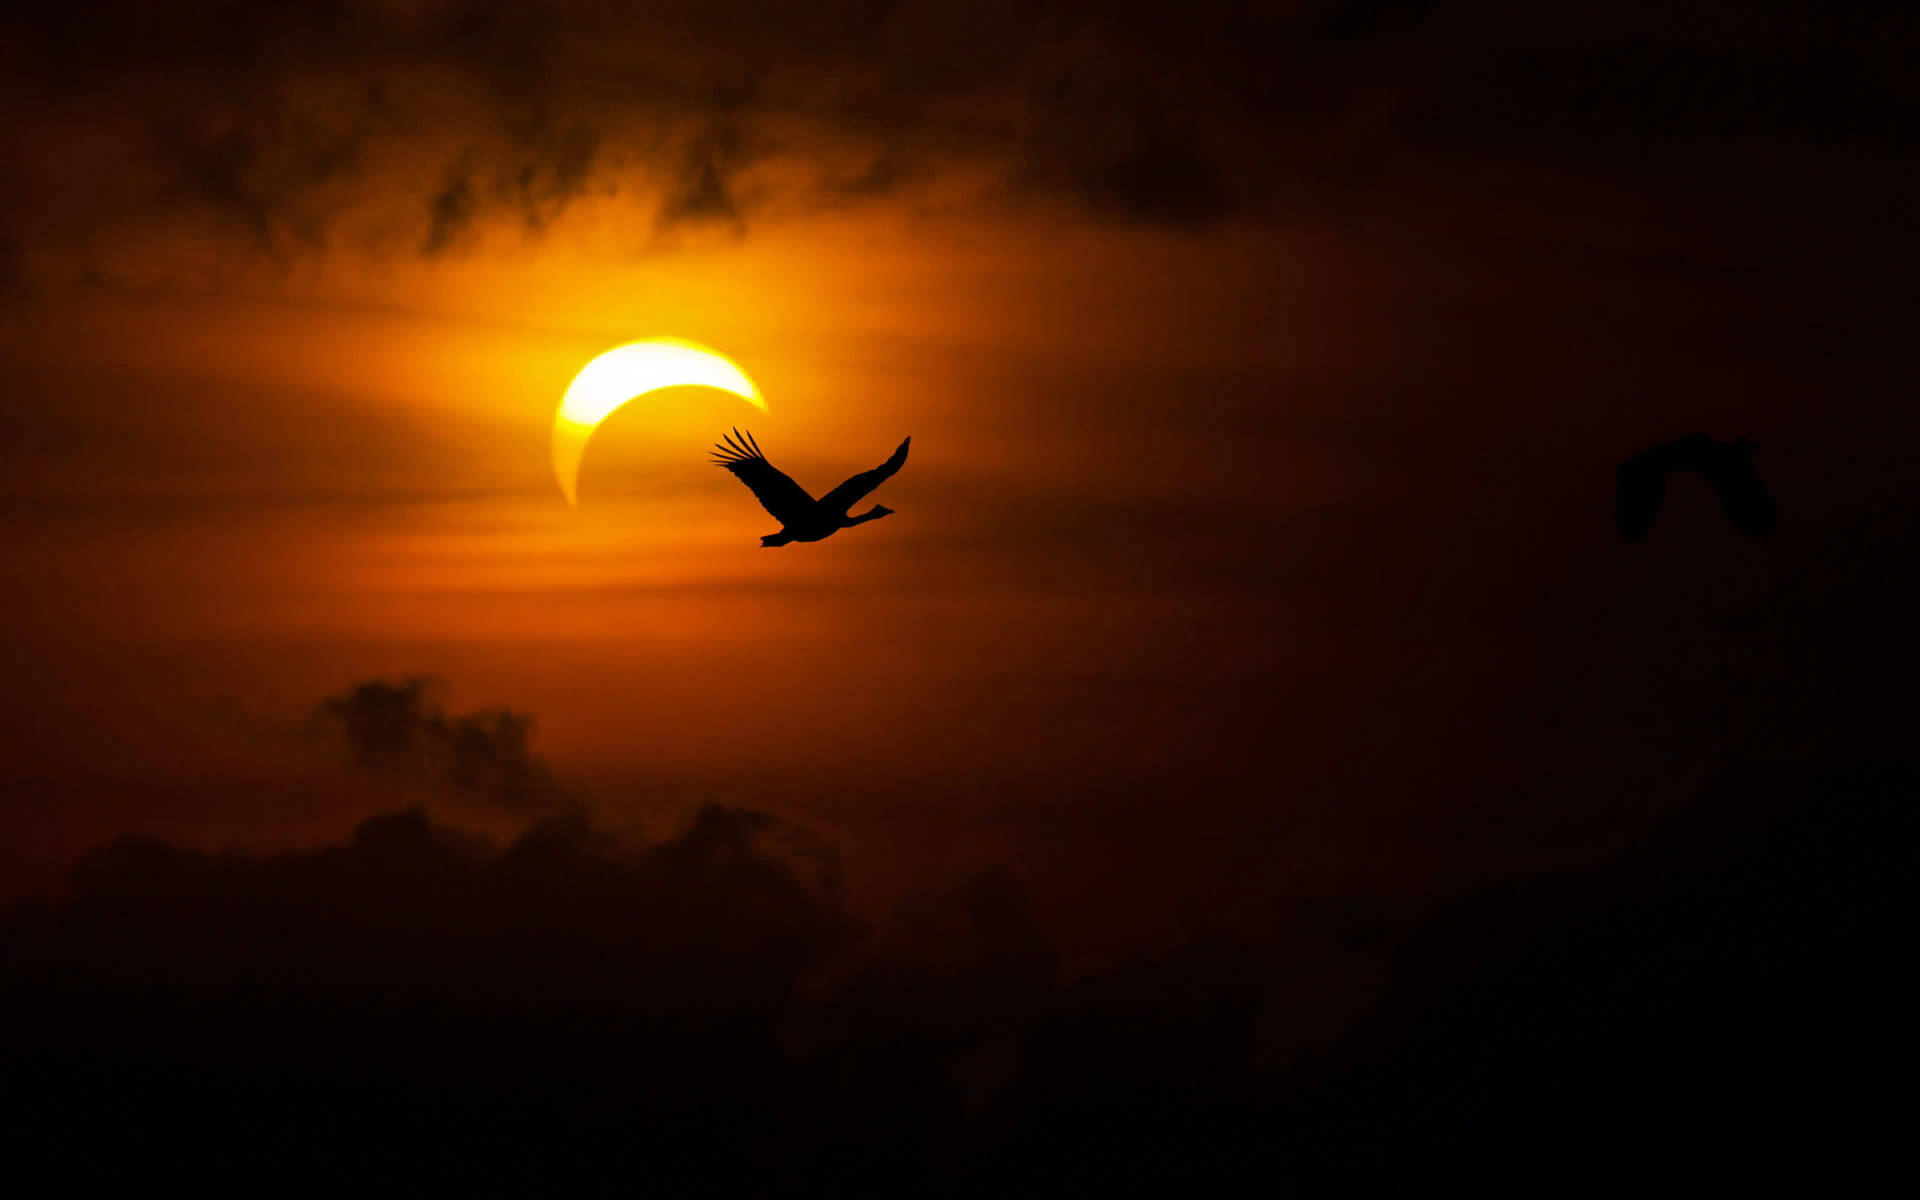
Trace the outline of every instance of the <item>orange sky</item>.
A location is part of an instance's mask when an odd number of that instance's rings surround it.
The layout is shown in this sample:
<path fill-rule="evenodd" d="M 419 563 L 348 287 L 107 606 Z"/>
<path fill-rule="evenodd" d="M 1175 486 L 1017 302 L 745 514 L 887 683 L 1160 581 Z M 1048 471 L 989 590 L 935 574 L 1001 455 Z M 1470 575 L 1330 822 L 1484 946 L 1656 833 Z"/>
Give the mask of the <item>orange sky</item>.
<path fill-rule="evenodd" d="M 587 1182 L 688 1179 L 757 1195 L 909 1178 L 917 1196 L 1127 1183 L 1412 1173 L 1543 1180 L 1564 1171 L 1861 1174 L 1895 1136 L 1881 1077 L 1912 1021 L 1892 981 L 1911 903 L 1919 595 L 1920 5 L 1779 0 L 92 0 L 0 6 L 0 1075 L 31 1103 L 0 1141 L 39 1150 L 66 1177 L 304 1179 Z M 575 489 L 555 479 L 555 412 L 581 369 L 616 346 L 657 337 L 707 345 L 748 372 L 767 408 L 718 389 L 672 386 L 617 407 L 592 434 Z M 709 451 L 737 427 L 810 494 L 898 463 L 869 499 L 887 518 L 768 548 L 778 521 Z"/>
<path fill-rule="evenodd" d="M 804 58 L 777 31 L 741 50 L 767 67 L 761 87 L 729 91 L 714 18 L 688 13 L 681 51 L 640 35 L 539 41 L 525 60 L 413 57 L 431 11 L 375 6 L 393 39 L 250 43 L 230 61 L 120 46 L 74 77 L 20 67 L 6 86 L 43 116 L 5 147 L 29 189 L 10 200 L 0 364 L 8 380 L 4 609 L 17 677 L 4 743 L 15 876 L 40 887 L 84 846 L 135 828 L 211 844 L 288 842 L 340 830 L 391 795 L 346 797 L 271 732 L 362 678 L 438 675 L 456 709 L 505 705 L 537 716 L 539 751 L 619 819 L 659 824 L 704 792 L 795 814 L 904 872 L 969 856 L 1008 857 L 1067 894 L 1094 878 L 1135 871 L 1165 918 L 1199 879 L 1230 891 L 1297 877 L 1416 878 L 1437 838 L 1457 871 L 1509 853 L 1576 857 L 1595 844 L 1580 797 L 1631 787 L 1671 746 L 1612 751 L 1650 708 L 1714 728 L 1714 751 L 1676 767 L 1663 787 L 1802 731 L 1828 655 L 1790 653 L 1815 573 L 1885 539 L 1902 420 L 1867 392 L 1899 344 L 1864 244 L 1837 256 L 1792 221 L 1828 201 L 1754 180 L 1890 176 L 1881 160 L 1782 143 L 1772 158 L 1728 144 L 1713 188 L 1685 185 L 1687 159 L 1531 151 L 1512 114 L 1484 112 L 1438 51 L 1481 35 L 1437 21 L 1431 42 L 1294 62 L 1322 102 L 1288 98 L 1263 59 L 1157 28 L 1062 28 L 1023 46 L 902 19 L 863 68 Z M 1640 445 L 1693 428 L 1757 435 L 1795 520 L 1845 537 L 1721 548 L 1710 512 L 1628 559 L 1608 528 L 1612 464 Z M 673 391 L 623 409 L 595 437 L 573 512 L 550 477 L 546 432 L 573 372 L 615 343 L 666 334 L 714 345 L 754 376 L 772 411 L 709 392 Z M 898 515 L 816 545 L 760 550 L 770 520 L 704 450 L 748 419 L 775 463 L 819 491 L 914 437 L 909 464 L 875 496 Z M 1704 711 L 1729 674 L 1775 698 Z M 1676 665 L 1716 647 L 1697 688 Z M 1566 797 L 1567 818 L 1531 803 L 1541 788 Z M 950 74 L 918 71 L 931 45 Z"/>
<path fill-rule="evenodd" d="M 678 796 L 691 791 L 917 779 L 929 771 L 997 777 L 1152 763 L 1191 703 L 1191 675 L 1234 669 L 1223 623 L 1247 619 L 1230 580 L 1161 580 L 1158 550 L 1186 505 L 1203 522 L 1261 481 L 1221 477 L 1197 489 L 1177 474 L 1211 435 L 1167 423 L 1160 381 L 1196 372 L 1205 384 L 1278 370 L 1292 343 L 1232 345 L 1245 306 L 1283 303 L 1282 285 L 1241 265 L 1271 240 L 833 220 L 612 264 L 592 254 L 592 228 L 429 266 L 386 263 L 229 287 L 72 293 L 9 331 L 8 363 L 61 402 L 12 485 L 25 498 L 7 543 L 27 585 L 11 603 L 23 649 L 65 676 L 55 708 L 81 708 L 96 725 L 39 750 L 31 773 L 60 782 L 101 762 L 98 739 L 154 738 L 198 771 L 226 771 L 235 750 L 207 727 L 226 696 L 260 718 L 287 717 L 359 677 L 425 672 L 445 677 L 463 704 L 509 704 L 538 714 L 543 751 L 574 775 L 637 776 Z M 915 436 L 913 460 L 882 497 L 903 515 L 888 526 L 786 554 L 759 550 L 769 520 L 735 480 L 706 464 L 705 446 L 752 410 L 717 393 L 678 390 L 626 408 L 603 426 L 586 461 L 580 510 L 562 502 L 545 457 L 553 406 L 575 370 L 613 342 L 652 334 L 686 335 L 722 348 L 750 369 L 772 406 L 749 424 L 783 467 L 818 490 L 880 458 L 901 435 Z M 261 837 L 279 827 L 275 813 L 207 819 L 186 803 L 141 818 L 196 837 Z M 1076 714 L 1076 696 L 1106 675 L 1146 693 L 1164 676 L 1169 694 L 1128 701 L 1120 728 L 1103 702 Z M 53 821 L 85 840 L 127 815 L 68 810 Z M 1172 618 L 1195 586 L 1214 600 L 1204 623 Z M 1349 487 L 1295 456 L 1330 492 Z"/>
<path fill-rule="evenodd" d="M 1016 852 L 1052 858 L 1060 821 L 1088 836 L 1164 842 L 1152 805 L 1184 812 L 1174 843 L 1243 840 L 1248 819 L 1320 870 L 1340 870 L 1318 807 L 1328 793 L 1470 757 L 1488 789 L 1520 788 L 1557 749 L 1525 743 L 1526 710 L 1592 608 L 1551 611 L 1613 547 L 1593 487 L 1615 446 L 1665 424 L 1724 421 L 1725 392 L 1693 398 L 1693 417 L 1617 410 L 1645 369 L 1591 346 L 1594 320 L 1686 324 L 1686 305 L 1647 319 L 1639 282 L 1607 284 L 1511 344 L 1503 323 L 1559 294 L 1539 263 L 1507 262 L 1496 280 L 1395 280 L 1378 252 L 1355 253 L 1324 233 L 1077 231 L 1048 221 L 918 222 L 883 215 L 801 221 L 626 261 L 598 256 L 593 222 L 430 263 L 364 261 L 196 287 L 87 289 L 56 298 L 7 333 L 8 366 L 49 401 L 13 479 L 8 551 L 22 584 L 9 605 L 21 660 L 49 676 L 22 769 L 34 788 L 70 800 L 39 814 L 44 837 L 74 850 L 128 823 L 214 843 L 309 836 L 360 815 L 321 788 L 299 802 L 99 801 L 92 780 L 275 779 L 285 765 L 229 725 L 287 720 L 359 678 L 425 673 L 444 678 L 456 707 L 506 705 L 536 714 L 542 754 L 624 819 L 660 823 L 699 793 L 769 805 L 919 863 Z M 617 341 L 659 333 L 704 340 L 746 365 L 770 400 L 768 415 L 720 394 L 679 390 L 627 407 L 606 423 L 587 455 L 579 511 L 560 499 L 545 454 L 553 407 L 576 369 Z M 914 456 L 882 496 L 898 517 L 816 546 L 761 551 L 769 519 L 703 450 L 748 418 L 777 463 L 816 489 L 872 464 L 909 433 Z M 1609 432 L 1583 447 L 1542 442 L 1528 408 L 1557 388 L 1560 422 Z M 1783 319 L 1770 300 L 1734 301 L 1705 281 L 1683 286 L 1734 304 L 1728 342 Z M 1470 543 L 1433 537 L 1430 489 L 1452 474 L 1442 512 Z M 1106 853 L 1060 850 L 1075 882 Z M 1367 821 L 1384 848 L 1428 834 Z M 1297 807 L 1277 818 L 1262 798 L 1284 793 Z M 1405 853 L 1375 846 L 1370 875 Z"/>

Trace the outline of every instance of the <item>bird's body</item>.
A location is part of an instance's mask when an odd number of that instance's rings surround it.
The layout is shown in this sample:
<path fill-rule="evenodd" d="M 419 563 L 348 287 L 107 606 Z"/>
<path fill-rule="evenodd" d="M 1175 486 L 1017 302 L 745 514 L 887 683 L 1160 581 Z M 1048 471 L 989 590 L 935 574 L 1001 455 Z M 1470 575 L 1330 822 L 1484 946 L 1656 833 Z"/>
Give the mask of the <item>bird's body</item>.
<path fill-rule="evenodd" d="M 877 504 L 860 516 L 849 516 L 849 509 L 899 470 L 906 460 L 911 439 L 905 439 L 887 461 L 877 468 L 855 475 L 816 500 L 788 476 L 770 464 L 750 434 L 741 434 L 737 429 L 716 446 L 715 461 L 745 483 L 768 512 L 783 524 L 780 532 L 762 537 L 762 548 L 780 547 L 795 541 L 817 543 L 835 532 L 892 514 L 891 510 Z"/>
<path fill-rule="evenodd" d="M 1757 537 L 1770 531 L 1778 520 L 1775 502 L 1752 467 L 1751 456 L 1756 444 L 1744 438 L 1724 443 L 1704 434 L 1694 433 L 1662 443 L 1630 458 L 1617 469 L 1616 523 L 1622 537 L 1635 541 L 1647 535 L 1663 501 L 1667 476 L 1678 471 L 1701 474 L 1714 489 L 1730 522 L 1742 533 Z"/>

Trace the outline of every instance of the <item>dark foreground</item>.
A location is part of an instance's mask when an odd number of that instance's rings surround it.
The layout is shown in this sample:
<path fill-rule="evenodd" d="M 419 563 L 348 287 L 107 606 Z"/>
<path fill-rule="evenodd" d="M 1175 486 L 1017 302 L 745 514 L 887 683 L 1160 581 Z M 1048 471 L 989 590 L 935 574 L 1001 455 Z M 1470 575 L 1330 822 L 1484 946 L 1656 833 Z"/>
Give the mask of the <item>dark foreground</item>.
<path fill-rule="evenodd" d="M 407 812 L 366 822 L 349 845 L 281 857 L 210 857 L 146 841 L 115 844 L 80 864 L 70 899 L 17 906 L 0 921 L 0 1027 L 13 1163 L 47 1159 L 68 1182 L 180 1180 L 201 1189 L 468 1187 L 643 1192 L 1018 1192 L 1146 1185 L 1217 1193 L 1246 1175 L 1262 1190 L 1319 1180 L 1470 1180 L 1549 1193 L 1596 1180 L 1844 1185 L 1900 1163 L 1913 1058 L 1907 969 L 1917 781 L 1907 768 L 1855 765 L 1759 767 L 1722 780 L 1635 852 L 1601 872 L 1530 880 L 1409 911 L 1358 901 L 1305 901 L 1157 957 L 1066 981 L 1010 876 L 984 874 L 939 903 L 864 927 L 839 905 L 832 863 L 756 813 L 710 808 L 684 836 L 641 850 L 621 848 L 577 818 L 542 825 L 502 852 Z"/>

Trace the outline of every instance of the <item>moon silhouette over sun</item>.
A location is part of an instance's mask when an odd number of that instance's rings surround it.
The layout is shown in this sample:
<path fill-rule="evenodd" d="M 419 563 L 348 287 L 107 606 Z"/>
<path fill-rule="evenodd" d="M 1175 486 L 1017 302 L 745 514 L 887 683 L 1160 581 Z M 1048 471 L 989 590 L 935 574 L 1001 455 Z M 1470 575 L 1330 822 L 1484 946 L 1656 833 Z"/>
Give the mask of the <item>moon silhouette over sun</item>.
<path fill-rule="evenodd" d="M 594 358 L 576 375 L 555 412 L 552 440 L 552 459 L 558 483 L 570 506 L 577 507 L 578 473 L 587 443 L 600 423 L 629 401 L 647 393 L 674 386 L 706 386 L 735 394 L 764 411 L 767 407 L 757 387 L 739 366 L 706 346 L 677 338 L 655 338 L 623 344 Z"/>

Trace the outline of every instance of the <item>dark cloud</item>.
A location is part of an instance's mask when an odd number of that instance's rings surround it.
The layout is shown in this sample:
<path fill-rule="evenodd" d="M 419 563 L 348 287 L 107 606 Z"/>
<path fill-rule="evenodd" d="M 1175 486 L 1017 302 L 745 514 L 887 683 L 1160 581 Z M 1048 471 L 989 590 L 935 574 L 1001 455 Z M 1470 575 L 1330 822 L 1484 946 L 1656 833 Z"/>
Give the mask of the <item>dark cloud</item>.
<path fill-rule="evenodd" d="M 197 853 L 151 839 L 123 839 L 76 866 L 70 899 L 15 908 L 0 918 L 0 1062 L 38 1092 L 40 1129 L 52 1135 L 82 1106 L 90 1043 L 125 1083 L 106 1107 L 167 1105 L 119 1127 L 108 1163 L 139 1148 L 168 1161 L 186 1122 L 238 1137 L 232 1153 L 252 1164 L 244 1130 L 338 1143 L 333 1169 L 363 1170 L 382 1157 L 409 1175 L 429 1161 L 451 1170 L 504 1135 L 509 1174 L 544 1170 L 566 1178 L 638 1151 L 652 1172 L 701 1167 L 721 1178 L 753 1177 L 776 1162 L 800 1171 L 843 1148 L 862 1111 L 899 1102 L 908 1128 L 938 1117 L 951 1082 L 940 1054 L 892 1053 L 885 1032 L 837 1024 L 855 1047 L 815 1036 L 796 1058 L 791 1027 L 817 1028 L 848 1005 L 804 983 L 860 939 L 814 840 L 764 812 L 706 805 L 682 832 L 649 846 L 596 829 L 576 813 L 536 825 L 502 849 L 410 810 L 365 820 L 346 843 L 279 855 Z M 956 1003 L 957 1045 L 981 1038 L 964 998 L 994 987 L 1012 941 L 1014 962 L 1045 951 L 1016 887 L 998 880 L 962 890 L 944 927 L 979 949 L 959 962 L 915 969 Z M 841 1068 L 857 1059 L 884 1071 L 903 1066 L 914 1090 L 890 1096 L 868 1092 Z M 577 1161 L 554 1161 L 555 1139 L 587 1138 Z"/>
<path fill-rule="evenodd" d="M 927 1056 L 962 1058 L 985 1038 L 1010 1035 L 1038 1015 L 1060 973 L 1059 956 L 1036 922 L 1024 886 L 1005 868 L 990 868 L 956 885 L 924 890 L 902 902 L 810 981 L 807 999 L 788 1029 L 789 1043 L 811 1056 L 858 1052 L 874 1045 L 919 1045 Z"/>
<path fill-rule="evenodd" d="M 321 734 L 338 736 L 355 761 L 367 770 L 419 779 L 461 797 L 521 815 L 551 811 L 575 802 L 531 749 L 534 721 L 530 715 L 505 709 L 485 710 L 459 715 L 448 714 L 433 698 L 433 684 L 429 679 L 415 677 L 397 680 L 368 680 L 320 703 L 311 720 Z"/>
<path fill-rule="evenodd" d="M 365 111 L 351 111 L 343 117 L 273 106 L 260 111 L 240 111 L 190 118 L 176 115 L 155 122 L 150 134 L 169 176 L 160 199 L 205 207 L 217 218 L 241 229 L 258 249 L 280 250 L 321 245 L 327 218 L 324 191 L 328 185 L 351 177 L 361 166 L 359 158 L 374 125 Z"/>
<path fill-rule="evenodd" d="M 1644 845 L 1592 872 L 1508 883 L 1436 903 L 1303 895 L 1194 922 L 1180 945 L 1066 976 L 1013 874 L 993 868 L 859 921 L 777 837 L 788 826 L 766 813 L 708 805 L 681 832 L 649 846 L 596 828 L 576 813 L 538 824 L 503 848 L 409 810 L 366 820 L 346 843 L 275 855 L 195 852 L 150 839 L 121 840 L 79 863 L 67 898 L 17 905 L 0 916 L 0 1062 L 30 1107 L 9 1132 L 95 1172 L 151 1178 L 204 1169 L 207 1138 L 219 1141 L 223 1170 L 362 1178 L 580 1184 L 697 1171 L 707 1189 L 801 1190 L 859 1177 L 865 1188 L 968 1193 L 1053 1183 L 1143 1183 L 1453 1174 L 1537 1182 L 1575 1162 L 1583 1173 L 1710 1168 L 1722 1180 L 1873 1170 L 1901 1143 L 1872 1074 L 1898 1069 L 1891 1039 L 1905 1023 L 1900 924 L 1911 901 L 1916 778 L 1909 768 L 1863 761 L 1825 766 L 1759 765 L 1727 775 Z"/>
<path fill-rule="evenodd" d="M 511 162 L 501 185 L 509 203 L 531 230 L 539 231 L 587 188 L 598 148 L 595 134 L 584 125 L 576 124 L 561 128 L 540 131 L 517 161 Z"/>
<path fill-rule="evenodd" d="M 1591 44 L 1555 45 L 1500 56 L 1428 97 L 1428 103 L 1407 115 L 1408 132 L 1428 143 L 1547 163 L 1623 167 L 1705 154 L 1713 169 L 1724 169 L 1721 151 L 1754 154 L 1776 147 L 1897 155 L 1920 125 L 1920 94 L 1908 79 L 1876 64 L 1863 27 L 1817 20 L 1806 23 L 1806 42 L 1688 37 L 1673 30 L 1665 37 L 1629 34 Z"/>
<path fill-rule="evenodd" d="M 737 193 L 737 176 L 756 156 L 737 124 L 723 120 L 696 136 L 689 144 L 664 199 L 657 220 L 661 226 L 707 222 L 739 222 L 744 216 L 743 200 Z"/>
<path fill-rule="evenodd" d="M 1208 224 L 1228 214 L 1232 205 L 1218 147 L 1208 144 L 1208 124 L 1190 87 L 1167 75 L 1164 64 L 1097 43 L 1075 46 L 1055 60 L 1038 64 L 1030 81 L 1018 181 L 1029 188 L 1060 192 L 1092 209 L 1142 223 L 1181 226 Z"/>
<path fill-rule="evenodd" d="M 425 253 L 433 254 L 443 250 L 468 227 L 476 213 L 477 198 L 473 183 L 464 172 L 454 171 L 445 186 L 430 199 L 428 206 L 428 229 L 422 248 Z"/>
<path fill-rule="evenodd" d="M 427 199 L 427 230 L 420 247 L 427 256 L 441 253 L 457 243 L 476 221 L 491 211 L 511 211 L 528 231 L 539 233 L 587 188 L 597 146 L 592 132 L 576 126 L 563 131 L 535 131 L 522 138 L 518 145 L 490 157 L 470 150 L 461 154 L 448 169 L 444 184 Z"/>
<path fill-rule="evenodd" d="M 996 168 L 1020 196 L 1060 199 L 1112 220 L 1179 227 L 1290 216 L 1318 189 L 1353 187 L 1344 163 L 1390 163 L 1399 151 L 1578 166 L 1667 183 L 1791 147 L 1885 156 L 1908 144 L 1917 97 L 1904 63 L 1920 31 L 1897 6 L 1834 8 L 1787 0 L 1758 5 L 1585 5 L 1551 12 L 1493 1 L 1441 8 L 1416 0 L 1355 0 L 1266 5 L 799 4 L 773 15 L 744 2 L 631 9 L 587 3 L 501 3 L 473 5 L 353 5 L 318 14 L 304 5 L 88 6 L 84 20 L 55 5 L 18 9 L 4 20 L 14 110 L 35 115 L 6 134 L 26 204 L 59 191 L 64 146 L 107 137 L 118 145 L 116 186 L 91 197 L 84 213 L 49 208 L 34 223 L 83 239 L 104 225 L 176 211 L 214 215 L 254 244 L 284 251 L 322 243 L 351 211 L 356 229 L 387 225 L 430 253 L 444 250 L 463 224 L 505 214 L 538 231 L 592 186 L 621 192 L 658 224 L 749 221 L 763 202 L 803 205 L 885 195 L 966 165 Z M 772 153 L 794 167 L 753 197 L 739 191 L 740 172 Z M 851 159 L 883 163 L 849 188 L 824 164 Z M 1747 187 L 1760 167 L 1749 165 L 1724 181 Z"/>
<path fill-rule="evenodd" d="M 202 853 L 139 837 L 114 843 L 80 861 L 71 877 L 75 913 L 131 907 L 145 913 L 134 921 L 179 940 L 142 956 L 228 954 L 234 939 L 258 939 L 260 986 L 287 989 L 276 1002 L 303 1006 L 359 985 L 365 972 L 400 971 L 391 981 L 403 992 L 425 987 L 443 1003 L 501 1015 L 556 989 L 561 1007 L 577 1004 L 680 1022 L 727 1022 L 727 1012 L 778 1006 L 801 972 L 849 938 L 853 925 L 807 863 L 789 861 L 769 833 L 783 824 L 767 814 L 707 804 L 678 835 L 648 846 L 595 829 L 578 813 L 539 822 L 502 849 L 483 836 L 436 823 L 421 808 L 368 818 L 344 845 L 271 856 Z M 315 973 L 303 974 L 291 964 L 310 957 Z"/>
<path fill-rule="evenodd" d="M 1370 41 L 1401 32 L 1420 23 L 1435 5 L 1435 0 L 1325 0 L 1321 3 L 1304 5 L 1300 18 L 1302 31 L 1307 37 L 1336 44 Z"/>

